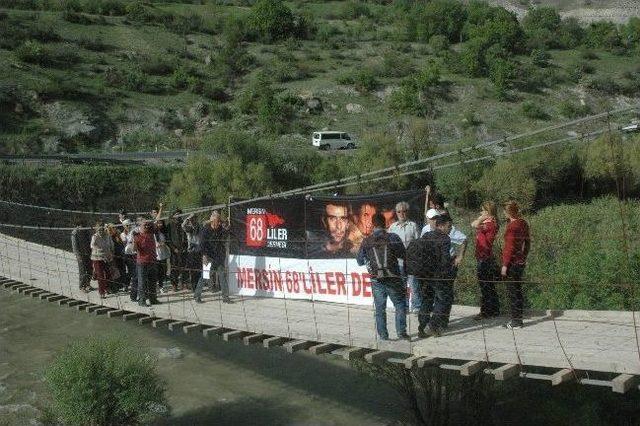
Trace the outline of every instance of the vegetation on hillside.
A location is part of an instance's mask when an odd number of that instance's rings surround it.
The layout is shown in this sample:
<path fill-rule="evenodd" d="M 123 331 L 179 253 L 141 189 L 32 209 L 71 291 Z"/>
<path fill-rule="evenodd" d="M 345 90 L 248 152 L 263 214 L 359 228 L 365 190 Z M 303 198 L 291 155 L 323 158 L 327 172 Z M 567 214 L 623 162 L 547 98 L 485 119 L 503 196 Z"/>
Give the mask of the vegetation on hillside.
<path fill-rule="evenodd" d="M 234 1 L 184 2 L 103 0 L 0 0 L 0 89 L 1 151 L 7 153 L 62 152 L 99 149 L 200 148 L 206 133 L 219 130 L 248 131 L 255 140 L 278 137 L 283 145 L 308 141 L 309 132 L 326 127 L 355 133 L 364 145 L 375 138 L 368 133 L 386 133 L 415 117 L 428 118 L 435 142 L 483 138 L 528 129 L 548 120 L 557 121 L 632 102 L 640 90 L 640 72 L 632 58 L 637 55 L 640 37 L 640 18 L 631 18 L 625 26 L 600 21 L 583 27 L 575 19 L 561 19 L 556 10 L 544 7 L 532 9 L 520 23 L 509 11 L 476 0 L 466 4 L 441 0 L 392 2 Z"/>

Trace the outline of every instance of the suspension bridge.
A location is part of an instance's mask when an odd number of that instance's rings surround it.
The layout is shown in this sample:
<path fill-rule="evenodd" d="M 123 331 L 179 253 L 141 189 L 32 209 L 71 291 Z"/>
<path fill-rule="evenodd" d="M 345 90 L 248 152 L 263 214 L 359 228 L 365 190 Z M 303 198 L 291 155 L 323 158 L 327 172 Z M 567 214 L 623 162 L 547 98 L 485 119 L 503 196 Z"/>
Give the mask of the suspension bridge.
<path fill-rule="evenodd" d="M 288 352 L 307 351 L 314 354 L 334 354 L 346 359 L 361 358 L 373 363 L 395 363 L 410 369 L 431 366 L 458 371 L 461 375 L 490 374 L 498 381 L 519 377 L 548 381 L 552 386 L 568 382 L 607 387 L 618 393 L 637 391 L 640 383 L 640 329 L 637 312 L 625 311 L 550 310 L 525 312 L 525 328 L 513 330 L 501 328 L 505 318 L 476 322 L 471 318 L 478 313 L 478 307 L 453 305 L 449 329 L 438 338 L 417 339 L 417 316 L 408 316 L 408 331 L 413 339 L 381 341 L 376 336 L 372 306 L 265 297 L 232 296 L 232 304 L 223 303 L 218 295 L 206 293 L 202 304 L 195 303 L 191 292 L 186 290 L 159 294 L 161 304 L 143 308 L 124 294 L 109 295 L 102 300 L 96 292 L 86 293 L 78 289 L 78 265 L 74 254 L 68 251 L 8 235 L 12 229 L 26 232 L 46 230 L 68 232 L 73 228 L 48 228 L 37 225 L 1 223 L 6 233 L 0 233 L 0 287 L 90 313 L 128 320 L 185 333 L 200 333 L 206 337 L 220 336 L 225 341 L 237 340 L 266 347 L 284 347 Z M 371 182 L 418 174 L 556 145 L 589 141 L 612 130 L 611 115 L 635 112 L 637 105 L 584 118 L 534 131 L 481 143 L 460 150 L 442 153 L 396 166 L 253 199 L 192 209 L 186 214 L 205 212 L 251 201 L 331 190 L 361 183 L 363 178 Z M 105 213 L 57 209 L 10 202 L 20 208 L 43 209 L 58 213 L 100 215 Z M 526 143 L 533 137 L 564 130 L 569 126 L 584 126 L 569 136 L 553 134 L 534 144 Z M 526 142 L 524 146 L 511 145 L 517 140 Z M 387 321 L 394 321 L 390 307 Z M 605 121 L 605 127 L 598 126 L 597 120 Z"/>
<path fill-rule="evenodd" d="M 202 333 L 205 337 L 220 336 L 224 341 L 241 340 L 246 344 L 260 344 L 267 348 L 281 345 L 289 352 L 308 351 L 314 354 L 334 354 L 348 359 L 363 357 L 370 362 L 388 362 L 400 364 L 407 368 L 422 368 L 428 365 L 459 371 L 461 375 L 492 374 L 497 381 L 518 377 L 545 380 L 555 386 L 572 380 L 584 384 L 610 387 L 615 392 L 623 393 L 638 388 L 640 374 L 639 327 L 635 312 L 566 310 L 562 311 L 528 311 L 523 329 L 508 330 L 501 327 L 503 319 L 478 323 L 471 318 L 479 311 L 477 307 L 454 305 L 448 331 L 439 338 L 417 339 L 417 320 L 415 316 L 408 317 L 408 327 L 412 340 L 377 340 L 372 307 L 313 301 L 251 297 L 232 297 L 232 304 L 223 303 L 216 294 L 206 294 L 202 305 L 194 302 L 190 291 L 182 291 L 159 294 L 161 304 L 145 308 L 131 301 L 127 295 L 110 295 L 102 300 L 95 292 L 85 293 L 79 290 L 77 260 L 71 252 L 0 234 L 0 286 L 26 295 L 98 315 L 102 314 L 187 333 Z"/>

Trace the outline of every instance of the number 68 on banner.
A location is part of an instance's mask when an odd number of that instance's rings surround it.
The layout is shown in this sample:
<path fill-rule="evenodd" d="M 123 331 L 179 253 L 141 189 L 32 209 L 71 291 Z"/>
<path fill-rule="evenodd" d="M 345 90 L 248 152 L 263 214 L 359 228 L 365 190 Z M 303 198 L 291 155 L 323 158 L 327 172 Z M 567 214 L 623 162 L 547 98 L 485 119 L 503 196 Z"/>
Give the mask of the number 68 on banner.
<path fill-rule="evenodd" d="M 245 238 L 246 246 L 251 247 L 262 247 L 266 246 L 267 236 L 267 219 L 265 214 L 252 214 L 246 216 L 246 236 Z"/>

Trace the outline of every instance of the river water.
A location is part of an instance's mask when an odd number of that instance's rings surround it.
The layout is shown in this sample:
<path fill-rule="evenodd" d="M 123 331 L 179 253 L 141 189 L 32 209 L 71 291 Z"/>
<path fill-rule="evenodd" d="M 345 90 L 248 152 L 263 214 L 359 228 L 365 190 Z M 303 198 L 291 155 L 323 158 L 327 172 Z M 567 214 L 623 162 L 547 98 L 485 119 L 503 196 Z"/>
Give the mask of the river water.
<path fill-rule="evenodd" d="M 357 372 L 345 362 L 335 358 L 302 354 L 287 355 L 282 349 L 265 349 L 255 346 L 246 347 L 239 343 L 227 343 L 216 339 L 206 340 L 198 335 L 189 336 L 139 325 L 135 321 L 125 322 L 120 319 L 92 315 L 69 308 L 0 290 L 0 425 L 37 425 L 49 400 L 42 373 L 57 354 L 74 341 L 96 335 L 122 335 L 130 342 L 157 355 L 159 371 L 166 383 L 171 417 L 159 423 L 169 425 L 217 424 L 251 425 L 298 424 L 390 424 L 403 417 L 405 412 L 399 399 L 391 388 Z"/>

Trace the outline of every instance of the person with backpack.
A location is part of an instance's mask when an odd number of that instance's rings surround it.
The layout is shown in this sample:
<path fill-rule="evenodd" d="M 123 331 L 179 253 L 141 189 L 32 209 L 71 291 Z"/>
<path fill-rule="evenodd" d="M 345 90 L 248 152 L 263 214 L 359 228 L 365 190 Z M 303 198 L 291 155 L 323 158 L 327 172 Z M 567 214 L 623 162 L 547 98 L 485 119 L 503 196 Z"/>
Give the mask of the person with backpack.
<path fill-rule="evenodd" d="M 453 300 L 453 289 L 454 267 L 451 252 L 451 240 L 449 236 L 452 224 L 451 218 L 447 215 L 440 215 L 435 218 L 435 226 L 433 230 L 426 233 L 410 244 L 407 250 L 407 265 L 408 273 L 413 274 L 419 282 L 422 291 L 423 301 L 418 317 L 419 322 L 418 333 L 419 337 L 424 338 L 441 335 L 448 322 Z"/>
<path fill-rule="evenodd" d="M 366 265 L 371 277 L 372 291 L 374 300 L 376 329 L 380 340 L 389 340 L 386 312 L 387 297 L 392 300 L 395 310 L 395 325 L 398 338 L 403 339 L 411 339 L 406 331 L 406 290 L 400 272 L 398 259 L 405 260 L 405 250 L 402 240 L 396 234 L 388 233 L 385 229 L 386 222 L 383 214 L 379 212 L 374 214 L 372 220 L 374 228 L 372 233 L 363 240 L 356 259 L 360 266 Z"/>

